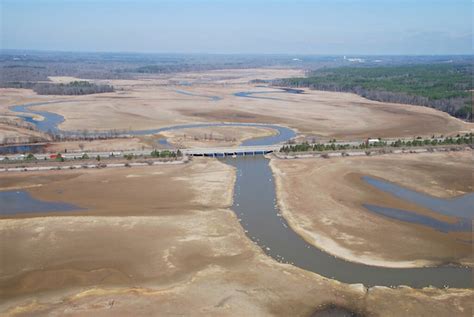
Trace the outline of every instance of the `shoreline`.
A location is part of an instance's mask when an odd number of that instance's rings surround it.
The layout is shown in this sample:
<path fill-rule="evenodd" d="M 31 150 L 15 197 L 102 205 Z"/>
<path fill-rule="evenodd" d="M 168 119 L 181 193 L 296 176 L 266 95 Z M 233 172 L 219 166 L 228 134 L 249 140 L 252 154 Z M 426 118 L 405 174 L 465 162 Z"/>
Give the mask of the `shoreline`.
<path fill-rule="evenodd" d="M 346 261 L 370 266 L 390 268 L 411 268 L 436 267 L 443 264 L 442 262 L 433 260 L 394 261 L 378 257 L 375 255 L 368 255 L 362 256 L 356 253 L 352 250 L 339 244 L 329 236 L 319 234 L 313 230 L 306 229 L 304 221 L 295 217 L 294 213 L 285 202 L 285 197 L 287 194 L 283 189 L 283 182 L 282 175 L 285 173 L 275 166 L 275 161 L 280 160 L 289 159 L 276 156 L 270 159 L 270 166 L 275 182 L 275 190 L 277 198 L 277 203 L 281 214 L 288 223 L 292 230 L 308 243 L 321 250 L 331 255 Z M 470 267 L 471 262 L 466 263 L 460 262 L 457 266 L 464 267 Z"/>
<path fill-rule="evenodd" d="M 259 139 L 278 135 L 279 131 L 269 126 L 268 127 L 258 126 L 258 123 L 254 126 L 250 125 L 242 125 L 242 129 L 249 128 L 257 130 L 245 137 L 245 133 L 240 137 L 236 138 L 235 141 L 229 139 L 225 139 L 225 134 L 221 139 L 207 140 L 208 141 L 199 139 L 193 141 L 193 131 L 189 132 L 189 130 L 211 130 L 216 128 L 219 135 L 219 129 L 224 129 L 235 128 L 235 126 L 224 126 L 220 125 L 194 128 L 187 128 L 165 131 L 158 134 L 164 136 L 168 143 L 175 148 L 186 149 L 200 148 L 229 147 L 236 147 L 247 141 Z M 179 137 L 182 134 L 190 134 L 186 136 L 191 139 L 185 139 L 181 145 Z M 226 122 L 222 124 L 233 124 L 230 122 Z M 203 143 L 197 145 L 192 142 L 197 143 Z"/>
<path fill-rule="evenodd" d="M 91 234 L 105 229 L 111 232 L 117 250 L 122 250 L 122 243 L 129 247 L 133 255 L 147 241 L 152 243 L 137 254 L 148 260 L 151 254 L 155 264 L 148 269 L 159 272 L 139 277 L 132 283 L 120 280 L 90 285 L 67 285 L 30 294 L 23 294 L 9 298 L 0 305 L 0 312 L 13 315 L 24 313 L 42 316 L 64 313 L 66 310 L 81 314 L 119 314 L 146 306 L 149 312 L 157 313 L 166 302 L 172 300 L 180 304 L 171 312 L 182 313 L 179 306 L 191 309 L 208 308 L 208 314 L 227 315 L 236 311 L 243 315 L 254 313 L 262 315 L 308 315 L 324 305 L 334 304 L 376 315 L 383 314 L 403 315 L 400 310 L 413 316 L 426 311 L 426 307 L 447 317 L 449 311 L 462 315 L 469 310 L 468 304 L 474 293 L 473 289 L 424 287 L 419 289 L 405 286 L 386 287 L 376 286 L 368 288 L 361 284 L 344 283 L 292 265 L 278 262 L 269 256 L 247 236 L 231 206 L 235 187 L 236 170 L 217 160 L 194 160 L 215 167 L 215 172 L 226 170 L 225 174 L 210 175 L 202 166 L 195 166 L 195 177 L 189 178 L 189 173 L 169 173 L 179 182 L 187 181 L 196 192 L 197 201 L 217 206 L 204 210 L 196 208 L 194 200 L 189 213 L 126 216 L 93 214 L 85 216 L 53 215 L 28 219 L 5 219 L 3 231 L 8 227 L 14 232 L 24 232 L 23 239 L 30 241 L 32 231 L 36 238 L 46 239 L 50 231 L 55 232 L 54 239 L 67 244 L 72 235 L 82 241 Z M 98 242 L 91 236 L 89 244 L 80 244 L 81 254 L 87 255 Z M 188 270 L 182 271 L 190 256 L 202 260 Z M 170 226 L 179 229 L 172 232 L 173 240 L 168 241 L 163 230 Z M 141 233 L 147 239 L 128 245 L 130 239 L 138 239 Z M 289 307 L 280 300 L 286 298 L 295 303 L 295 308 Z M 171 280 L 161 274 L 161 270 L 177 275 Z M 208 185 L 218 191 L 209 199 Z M 229 306 L 215 305 L 229 297 Z M 46 266 L 46 272 L 55 273 L 56 266 Z M 181 248 L 189 248 L 184 256 L 179 256 Z M 194 301 L 187 300 L 196 294 L 203 294 Z M 224 178 L 226 186 L 222 189 L 222 175 L 228 175 Z M 126 269 L 125 274 L 136 274 L 133 270 Z M 393 299 L 407 303 L 399 306 Z M 110 254 L 115 256 L 120 253 L 114 249 Z M 115 304 L 112 310 L 108 310 L 111 301 Z M 153 234 L 162 239 L 149 239 Z M 210 177 L 202 183 L 202 175 Z M 222 168 L 214 164 L 223 164 Z"/>

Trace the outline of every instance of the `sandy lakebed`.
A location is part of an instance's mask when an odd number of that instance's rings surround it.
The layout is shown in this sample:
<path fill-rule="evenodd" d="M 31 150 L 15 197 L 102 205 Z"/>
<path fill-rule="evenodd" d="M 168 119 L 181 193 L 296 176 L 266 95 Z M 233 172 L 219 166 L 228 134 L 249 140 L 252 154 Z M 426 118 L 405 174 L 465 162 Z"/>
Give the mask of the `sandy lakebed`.
<path fill-rule="evenodd" d="M 1 179 L 0 188 L 26 189 L 34 198 L 46 201 L 65 201 L 85 209 L 58 213 L 43 213 L 18 217 L 3 217 L 0 222 L 2 264 L 0 273 L 1 299 L 0 310 L 4 316 L 75 316 L 90 315 L 99 316 L 192 315 L 225 316 L 308 316 L 319 309 L 332 305 L 370 316 L 438 316 L 469 315 L 474 294 L 472 290 L 423 288 L 419 290 L 406 287 L 373 287 L 368 290 L 361 285 L 348 285 L 271 259 L 247 238 L 236 216 L 230 209 L 236 170 L 214 159 L 195 159 L 187 164 L 124 169 L 112 169 L 9 174 Z"/>
<path fill-rule="evenodd" d="M 454 218 L 438 214 L 414 203 L 405 201 L 371 186 L 362 180 L 362 176 L 370 176 L 396 183 L 405 187 L 437 197 L 449 199 L 472 191 L 472 151 L 459 152 L 389 155 L 366 157 L 287 159 L 271 159 L 271 165 L 276 181 L 278 201 L 282 213 L 294 230 L 312 244 L 338 257 L 351 261 L 371 265 L 389 267 L 412 267 L 433 266 L 450 263 L 472 266 L 474 262 L 471 244 L 472 232 L 441 232 L 425 226 L 385 218 L 368 211 L 362 204 L 372 204 L 412 211 L 445 222 L 456 222 Z"/>

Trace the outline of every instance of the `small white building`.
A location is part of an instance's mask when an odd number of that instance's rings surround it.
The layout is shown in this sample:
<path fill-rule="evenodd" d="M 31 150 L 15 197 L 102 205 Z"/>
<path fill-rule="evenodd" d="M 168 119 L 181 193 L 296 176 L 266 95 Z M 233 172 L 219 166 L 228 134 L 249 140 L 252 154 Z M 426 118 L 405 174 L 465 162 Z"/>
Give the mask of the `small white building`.
<path fill-rule="evenodd" d="M 367 143 L 368 145 L 372 145 L 380 142 L 380 139 L 376 138 L 369 138 L 368 140 L 367 138 Z"/>

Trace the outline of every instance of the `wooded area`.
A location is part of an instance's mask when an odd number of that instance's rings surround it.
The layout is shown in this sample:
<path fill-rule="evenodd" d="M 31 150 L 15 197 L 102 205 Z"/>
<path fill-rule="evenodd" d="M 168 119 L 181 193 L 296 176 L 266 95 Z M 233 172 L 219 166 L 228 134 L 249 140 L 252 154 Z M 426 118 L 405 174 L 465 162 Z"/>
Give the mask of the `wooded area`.
<path fill-rule="evenodd" d="M 43 83 L 23 82 L 14 82 L 0 83 L 0 87 L 7 88 L 25 88 L 33 90 L 40 95 L 82 95 L 100 93 L 111 92 L 115 91 L 112 85 L 99 85 L 85 81 L 74 81 L 66 84 Z"/>
<path fill-rule="evenodd" d="M 424 64 L 422 65 L 367 67 L 354 67 L 324 68 L 308 73 L 307 77 L 283 79 L 273 82 L 274 85 L 296 87 L 308 87 L 312 89 L 331 91 L 352 92 L 369 99 L 378 101 L 418 105 L 432 107 L 464 120 L 472 120 L 472 93 L 473 85 L 472 78 L 473 64 Z"/>

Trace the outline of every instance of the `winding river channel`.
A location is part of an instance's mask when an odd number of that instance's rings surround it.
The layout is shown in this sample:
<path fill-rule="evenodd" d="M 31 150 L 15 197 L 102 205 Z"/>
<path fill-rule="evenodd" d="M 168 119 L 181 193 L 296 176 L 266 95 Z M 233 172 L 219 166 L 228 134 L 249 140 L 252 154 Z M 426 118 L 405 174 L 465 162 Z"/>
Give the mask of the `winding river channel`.
<path fill-rule="evenodd" d="M 249 238 L 261 247 L 264 252 L 278 261 L 292 264 L 296 266 L 339 281 L 349 283 L 362 283 L 367 286 L 380 285 L 387 286 L 406 285 L 418 288 L 432 285 L 438 287 L 472 288 L 473 284 L 471 268 L 450 265 L 428 268 L 412 268 L 406 269 L 377 267 L 354 263 L 335 257 L 308 243 L 294 231 L 280 214 L 277 204 L 274 180 L 269 164 L 269 159 L 262 156 L 240 156 L 236 158 L 225 157 L 219 160 L 236 168 L 237 176 L 234 191 L 234 200 L 232 209 L 240 220 L 241 224 Z M 139 135 L 158 133 L 164 131 L 195 127 L 224 126 L 260 126 L 274 129 L 278 131 L 277 135 L 244 141 L 242 145 L 270 145 L 284 142 L 292 138 L 297 134 L 289 128 L 267 124 L 221 123 L 204 124 L 190 124 L 156 129 L 132 131 L 128 134 Z M 31 117 L 36 114 L 44 117 L 43 121 L 29 120 L 41 130 L 46 131 L 59 131 L 58 125 L 65 120 L 62 116 L 48 112 L 30 109 L 40 103 L 10 107 L 14 111 L 21 112 L 22 116 Z"/>

